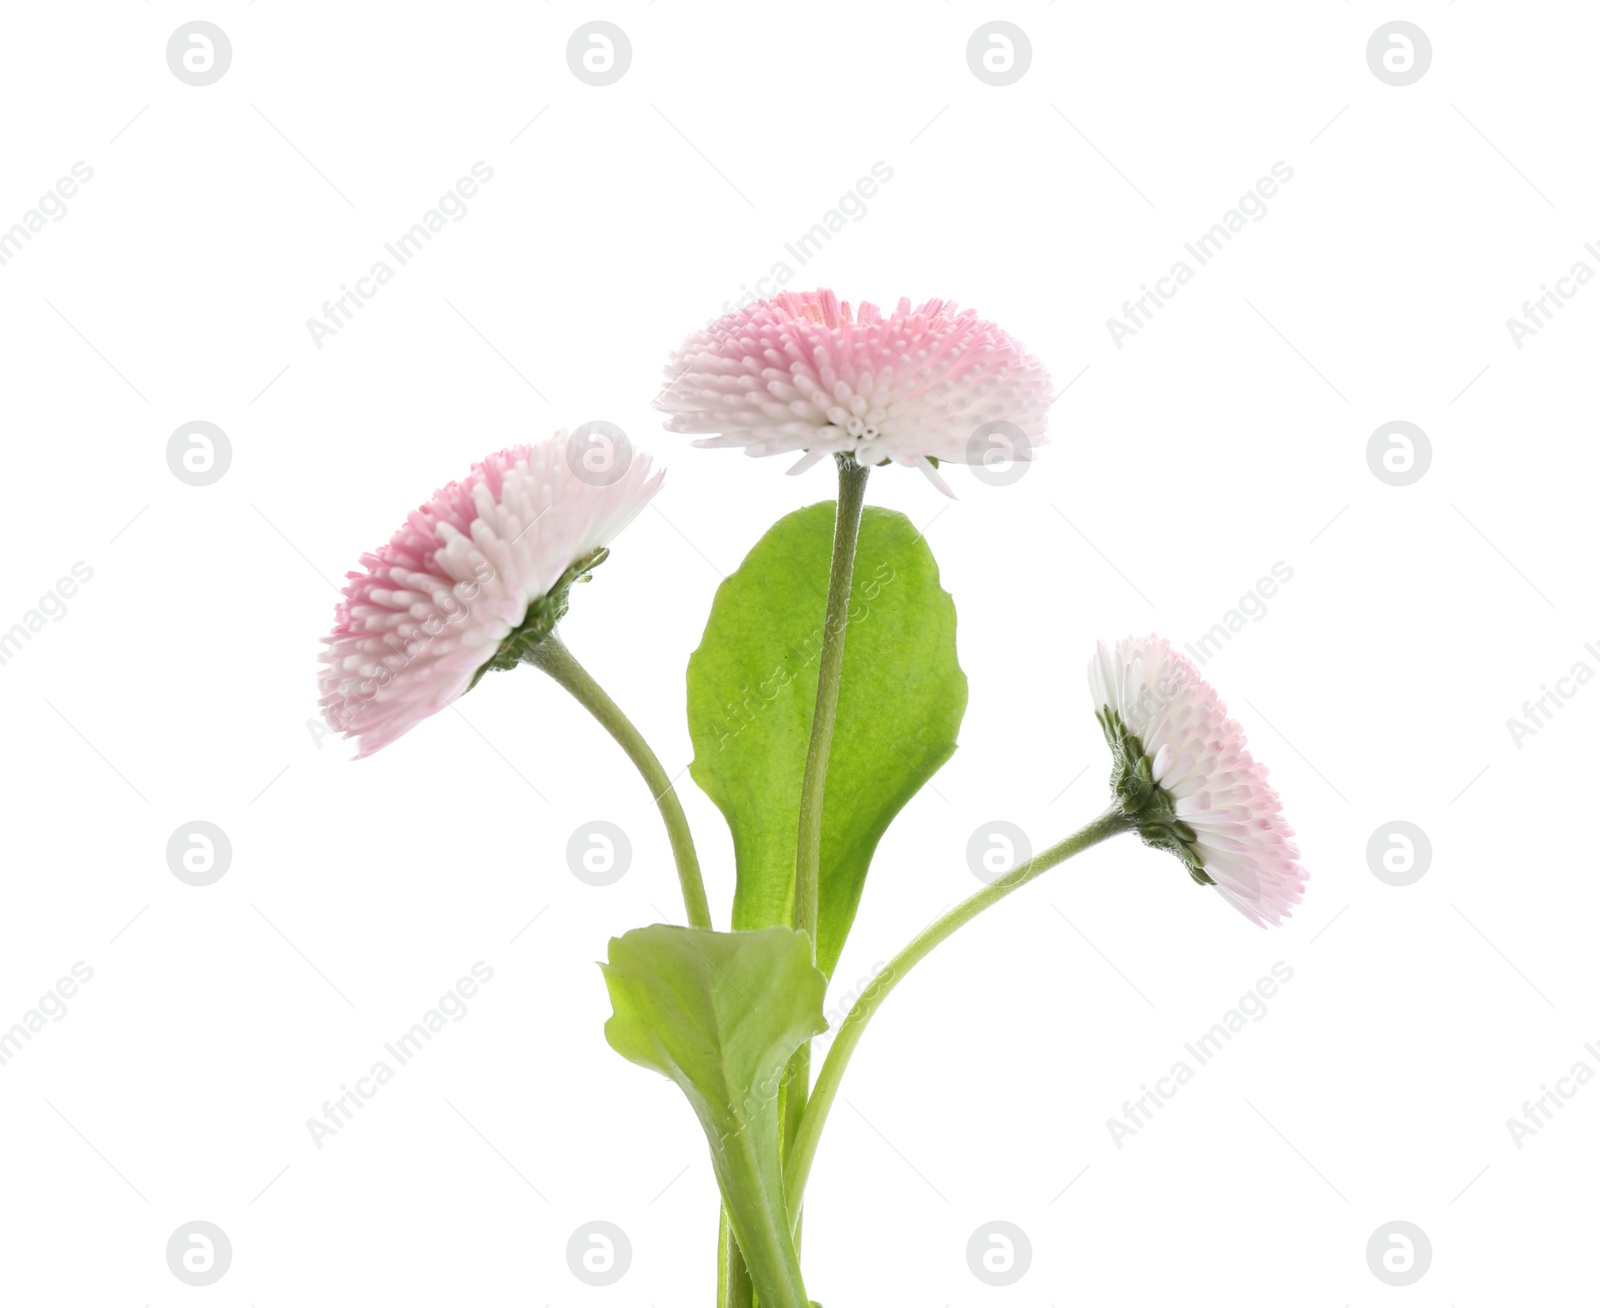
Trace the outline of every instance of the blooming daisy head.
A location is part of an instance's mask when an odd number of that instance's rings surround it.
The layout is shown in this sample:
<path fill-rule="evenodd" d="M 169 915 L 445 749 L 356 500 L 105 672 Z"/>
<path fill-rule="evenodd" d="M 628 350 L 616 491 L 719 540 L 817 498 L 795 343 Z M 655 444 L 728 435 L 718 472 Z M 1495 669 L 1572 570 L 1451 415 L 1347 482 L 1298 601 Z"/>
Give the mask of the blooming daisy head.
<path fill-rule="evenodd" d="M 1301 899 L 1306 875 L 1266 770 L 1247 752 L 1244 733 L 1191 662 L 1158 636 L 1124 638 L 1112 650 L 1102 641 L 1089 670 L 1091 694 L 1114 761 L 1111 784 L 1118 803 L 1147 844 L 1177 854 L 1197 883 L 1213 885 L 1226 899 L 1258 925 L 1279 924 Z"/>
<path fill-rule="evenodd" d="M 491 668 L 509 668 L 552 631 L 567 609 L 569 588 L 606 558 L 608 543 L 641 511 L 663 481 L 644 455 L 632 454 L 600 473 L 586 460 L 589 447 L 561 432 L 537 445 L 512 447 L 485 458 L 464 480 L 447 485 L 413 513 L 387 543 L 360 559 L 364 570 L 351 572 L 320 662 L 320 705 L 331 728 L 359 741 L 358 758 L 374 753 L 458 698 Z"/>
<path fill-rule="evenodd" d="M 671 356 L 665 370 L 669 383 L 657 402 L 675 432 L 712 434 L 696 444 L 706 447 L 740 446 L 753 456 L 805 452 L 793 471 L 800 472 L 828 454 L 851 454 L 863 467 L 888 462 L 921 468 L 945 490 L 935 470 L 937 461 L 980 462 L 1001 450 L 1008 459 L 1024 461 L 1044 439 L 1052 393 L 1047 371 L 1020 344 L 992 322 L 937 298 L 915 308 L 904 298 L 888 316 L 866 302 L 855 311 L 830 291 L 783 293 L 732 312 L 694 334 Z"/>

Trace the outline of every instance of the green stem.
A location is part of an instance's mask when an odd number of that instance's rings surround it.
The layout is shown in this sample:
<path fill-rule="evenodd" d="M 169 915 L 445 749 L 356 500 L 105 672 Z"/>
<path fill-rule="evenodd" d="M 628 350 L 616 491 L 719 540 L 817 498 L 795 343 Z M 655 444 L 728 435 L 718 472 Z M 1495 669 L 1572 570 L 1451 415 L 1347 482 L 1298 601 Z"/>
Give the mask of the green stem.
<path fill-rule="evenodd" d="M 810 1041 L 805 1041 L 796 1049 L 785 1069 L 785 1079 L 780 1099 L 782 1148 L 781 1157 L 787 1168 L 787 1159 L 797 1137 L 804 1118 L 811 1079 L 811 1054 Z M 801 1253 L 802 1239 L 802 1213 L 790 1213 L 790 1225 L 797 1256 Z"/>
<path fill-rule="evenodd" d="M 712 929 L 711 916 L 691 832 L 671 781 L 655 754 L 629 719 L 552 631 L 524 654 L 524 660 L 547 673 L 589 711 L 623 749 L 644 778 L 656 802 L 666 828 L 676 865 L 690 926 Z M 726 1207 L 722 1208 L 719 1221 L 717 1308 L 753 1308 L 753 1285 L 734 1236 Z"/>
<path fill-rule="evenodd" d="M 913 967 L 943 941 L 985 909 L 1064 860 L 1120 832 L 1134 829 L 1134 823 L 1115 805 L 1090 824 L 1005 874 L 938 918 L 894 957 L 857 1001 L 841 1024 L 821 1069 L 785 1169 L 786 1205 L 792 1219 L 798 1214 L 817 1144 L 849 1059 L 866 1026 L 885 998 Z"/>
<path fill-rule="evenodd" d="M 852 455 L 838 455 L 839 488 L 832 554 L 819 661 L 817 694 L 809 746 L 800 794 L 793 924 L 810 935 L 815 958 L 819 900 L 820 866 L 824 792 L 837 710 L 856 549 L 869 469 L 858 464 Z"/>
<path fill-rule="evenodd" d="M 754 1286 L 732 1230 L 730 1217 L 724 1206 L 720 1219 L 718 1251 L 718 1291 L 716 1308 L 752 1308 L 754 1301 Z"/>
<path fill-rule="evenodd" d="M 859 465 L 852 455 L 836 455 L 839 489 L 818 669 L 817 694 L 805 768 L 800 791 L 793 918 L 794 928 L 807 932 L 816 959 L 820 895 L 820 877 L 823 807 L 831 745 L 836 721 L 856 551 L 870 467 Z M 796 1050 L 786 1070 L 782 1140 L 786 1160 L 804 1120 L 811 1079 L 810 1045 L 807 1041 Z M 801 1213 L 798 1208 L 790 1210 L 790 1220 L 798 1243 Z"/>
<path fill-rule="evenodd" d="M 662 816 L 674 857 L 690 926 L 712 929 L 712 922 L 692 836 L 685 815 L 667 773 L 646 741 L 618 706 L 570 652 L 553 631 L 524 654 L 524 660 L 548 674 L 590 712 L 624 750 L 646 782 Z"/>
<path fill-rule="evenodd" d="M 524 653 L 524 660 L 546 672 L 592 714 L 624 750 L 644 778 L 657 802 L 671 844 L 690 925 L 707 929 L 713 926 L 690 828 L 670 780 L 650 746 L 618 706 L 571 653 L 553 631 Z M 753 1285 L 735 1239 L 727 1211 L 723 1207 L 719 1221 L 717 1308 L 753 1308 Z"/>
<path fill-rule="evenodd" d="M 771 1175 L 771 1161 L 764 1156 L 778 1134 L 778 1122 L 763 1113 L 759 1120 L 746 1121 L 728 1137 L 713 1146 L 713 1164 L 730 1223 L 729 1241 L 742 1260 L 761 1308 L 809 1308 L 796 1249 L 780 1195 L 764 1179 Z"/>

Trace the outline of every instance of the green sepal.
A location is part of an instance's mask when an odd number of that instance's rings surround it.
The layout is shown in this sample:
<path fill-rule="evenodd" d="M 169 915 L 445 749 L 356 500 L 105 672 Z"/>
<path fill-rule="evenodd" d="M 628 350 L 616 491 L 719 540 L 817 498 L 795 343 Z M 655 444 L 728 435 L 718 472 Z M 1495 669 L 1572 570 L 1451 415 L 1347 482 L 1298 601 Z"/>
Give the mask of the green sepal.
<path fill-rule="evenodd" d="M 1146 845 L 1172 853 L 1182 861 L 1194 882 L 1203 885 L 1216 884 L 1206 870 L 1198 849 L 1197 834 L 1191 826 L 1177 817 L 1172 795 L 1153 778 L 1153 761 L 1138 736 L 1132 733 L 1113 709 L 1101 708 L 1096 714 L 1113 756 L 1111 787 L 1121 809 L 1136 825 L 1139 835 Z"/>
<path fill-rule="evenodd" d="M 552 633 L 568 610 L 571 585 L 588 581 L 593 570 L 606 560 L 609 554 L 608 548 L 600 547 L 569 567 L 546 594 L 530 602 L 522 622 L 502 640 L 494 655 L 475 672 L 466 690 L 471 691 L 488 671 L 495 670 L 508 670 L 527 660 L 530 651 Z"/>

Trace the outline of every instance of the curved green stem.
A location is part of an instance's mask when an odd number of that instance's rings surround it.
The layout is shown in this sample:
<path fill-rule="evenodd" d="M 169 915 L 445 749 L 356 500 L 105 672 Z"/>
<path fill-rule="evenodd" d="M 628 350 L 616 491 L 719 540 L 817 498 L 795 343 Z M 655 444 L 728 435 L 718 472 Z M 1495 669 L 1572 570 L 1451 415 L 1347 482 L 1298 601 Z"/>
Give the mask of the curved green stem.
<path fill-rule="evenodd" d="M 849 1060 L 866 1026 L 885 998 L 913 967 L 943 941 L 985 909 L 1064 860 L 1120 832 L 1134 829 L 1134 823 L 1115 805 L 1090 824 L 1005 874 L 938 918 L 896 955 L 855 1003 L 841 1025 L 825 1059 L 786 1164 L 785 1179 L 787 1208 L 792 1217 L 799 1213 L 811 1165 L 820 1136 Z"/>
<path fill-rule="evenodd" d="M 524 653 L 523 660 L 547 673 L 589 711 L 623 749 L 647 783 L 664 821 L 674 857 L 690 926 L 712 929 L 711 916 L 692 836 L 670 778 L 649 745 L 620 708 L 571 653 L 553 631 Z"/>

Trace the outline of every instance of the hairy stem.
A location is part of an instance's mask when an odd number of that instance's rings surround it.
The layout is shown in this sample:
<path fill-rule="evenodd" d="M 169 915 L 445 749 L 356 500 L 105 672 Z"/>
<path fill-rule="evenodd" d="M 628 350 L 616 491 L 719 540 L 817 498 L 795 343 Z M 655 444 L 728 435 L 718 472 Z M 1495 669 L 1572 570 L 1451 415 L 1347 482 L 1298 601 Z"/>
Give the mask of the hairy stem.
<path fill-rule="evenodd" d="M 754 1286 L 733 1232 L 730 1218 L 725 1207 L 720 1217 L 718 1252 L 718 1287 L 716 1308 L 754 1308 Z"/>

